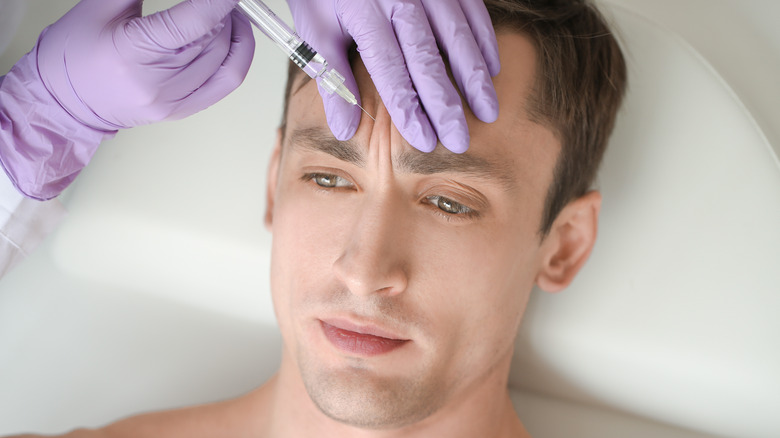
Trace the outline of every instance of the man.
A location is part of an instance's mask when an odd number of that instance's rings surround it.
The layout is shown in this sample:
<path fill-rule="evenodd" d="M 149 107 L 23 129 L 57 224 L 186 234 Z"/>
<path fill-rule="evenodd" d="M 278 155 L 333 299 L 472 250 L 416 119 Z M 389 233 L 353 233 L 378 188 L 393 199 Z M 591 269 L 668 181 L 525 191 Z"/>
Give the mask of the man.
<path fill-rule="evenodd" d="M 240 398 L 215 404 L 130 418 L 96 431 L 74 431 L 72 437 L 316 436 L 320 437 L 381 436 L 513 437 L 528 436 L 508 400 L 507 383 L 514 337 L 534 283 L 550 293 L 564 289 L 584 264 L 595 242 L 601 195 L 589 191 L 625 88 L 625 65 L 616 42 L 594 8 L 580 1 L 486 0 L 498 37 L 501 71 L 494 79 L 500 110 L 496 123 L 487 124 L 466 113 L 471 140 L 467 153 L 457 155 L 440 147 L 428 155 L 411 147 L 396 130 L 359 58 L 352 65 L 365 107 L 377 120 L 363 118 L 353 139 L 339 142 L 330 132 L 315 84 L 291 69 L 284 122 L 278 133 L 269 171 L 266 224 L 272 233 L 272 294 L 284 345 L 279 372 L 260 388 Z"/>

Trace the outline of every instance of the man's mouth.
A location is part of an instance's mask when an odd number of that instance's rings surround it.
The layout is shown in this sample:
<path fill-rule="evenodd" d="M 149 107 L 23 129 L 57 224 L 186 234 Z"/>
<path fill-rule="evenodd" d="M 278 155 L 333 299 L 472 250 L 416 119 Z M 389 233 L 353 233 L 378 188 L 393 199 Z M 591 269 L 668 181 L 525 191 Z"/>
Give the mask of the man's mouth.
<path fill-rule="evenodd" d="M 330 320 L 324 321 L 320 320 L 321 327 L 327 339 L 337 348 L 347 353 L 363 356 L 373 356 L 388 353 L 400 347 L 409 342 L 409 339 L 400 339 L 391 333 L 374 326 L 359 326 L 343 320 Z"/>

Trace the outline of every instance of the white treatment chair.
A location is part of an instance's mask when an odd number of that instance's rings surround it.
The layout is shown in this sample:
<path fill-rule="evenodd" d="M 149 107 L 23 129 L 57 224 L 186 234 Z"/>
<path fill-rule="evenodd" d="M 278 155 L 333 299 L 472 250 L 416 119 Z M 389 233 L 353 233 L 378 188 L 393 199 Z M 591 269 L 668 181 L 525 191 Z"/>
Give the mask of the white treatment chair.
<path fill-rule="evenodd" d="M 619 28 L 629 63 L 631 86 L 597 184 L 604 196 L 599 239 L 590 261 L 570 288 L 554 296 L 535 290 L 517 340 L 510 390 L 521 418 L 535 438 L 780 437 L 780 237 L 780 170 L 775 149 L 733 89 L 698 51 L 673 32 L 639 15 L 637 1 L 613 0 L 604 6 Z M 78 426 L 99 426 L 134 413 L 188 405 L 237 396 L 260 385 L 278 366 L 280 344 L 268 291 L 270 235 L 262 227 L 266 165 L 280 116 L 286 62 L 273 46 L 258 39 L 258 56 L 279 62 L 256 63 L 239 92 L 190 119 L 128 130 L 103 146 L 63 199 L 70 213 L 60 228 L 27 260 L 0 281 L 0 435 L 29 431 L 58 434 Z M 75 1 L 27 0 L 28 10 L 17 37 L 0 59 L 3 73 L 31 46 L 42 28 L 63 14 Z M 147 8 L 164 8 L 174 1 L 147 1 Z M 282 0 L 269 2 L 270 7 L 287 13 Z M 761 126 L 776 140 L 780 133 Z"/>

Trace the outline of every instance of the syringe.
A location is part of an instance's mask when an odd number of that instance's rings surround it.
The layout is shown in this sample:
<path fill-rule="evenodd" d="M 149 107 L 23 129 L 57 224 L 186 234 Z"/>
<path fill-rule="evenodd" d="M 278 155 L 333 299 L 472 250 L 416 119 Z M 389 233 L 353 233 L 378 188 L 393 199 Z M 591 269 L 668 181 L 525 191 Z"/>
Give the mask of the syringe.
<path fill-rule="evenodd" d="M 288 26 L 271 11 L 269 7 L 259 0 L 239 0 L 237 8 L 257 27 L 267 36 L 297 65 L 312 78 L 319 78 L 321 87 L 329 94 L 335 93 L 352 105 L 356 105 L 373 120 L 376 120 L 369 113 L 358 104 L 355 97 L 344 84 L 345 77 L 334 69 L 328 67 L 327 61 L 315 51 Z"/>

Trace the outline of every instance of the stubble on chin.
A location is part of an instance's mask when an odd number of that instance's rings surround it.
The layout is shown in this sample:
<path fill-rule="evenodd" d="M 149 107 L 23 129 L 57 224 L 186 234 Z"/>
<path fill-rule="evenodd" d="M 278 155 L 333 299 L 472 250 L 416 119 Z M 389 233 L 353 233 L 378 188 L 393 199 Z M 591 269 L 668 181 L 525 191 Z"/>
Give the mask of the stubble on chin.
<path fill-rule="evenodd" d="M 299 357 L 300 370 L 304 385 L 311 399 L 320 411 L 328 417 L 343 424 L 366 429 L 398 429 L 420 421 L 428 417 L 442 406 L 445 395 L 440 379 L 426 378 L 383 377 L 370 370 L 356 366 L 335 370 L 325 368 L 304 357 Z"/>

